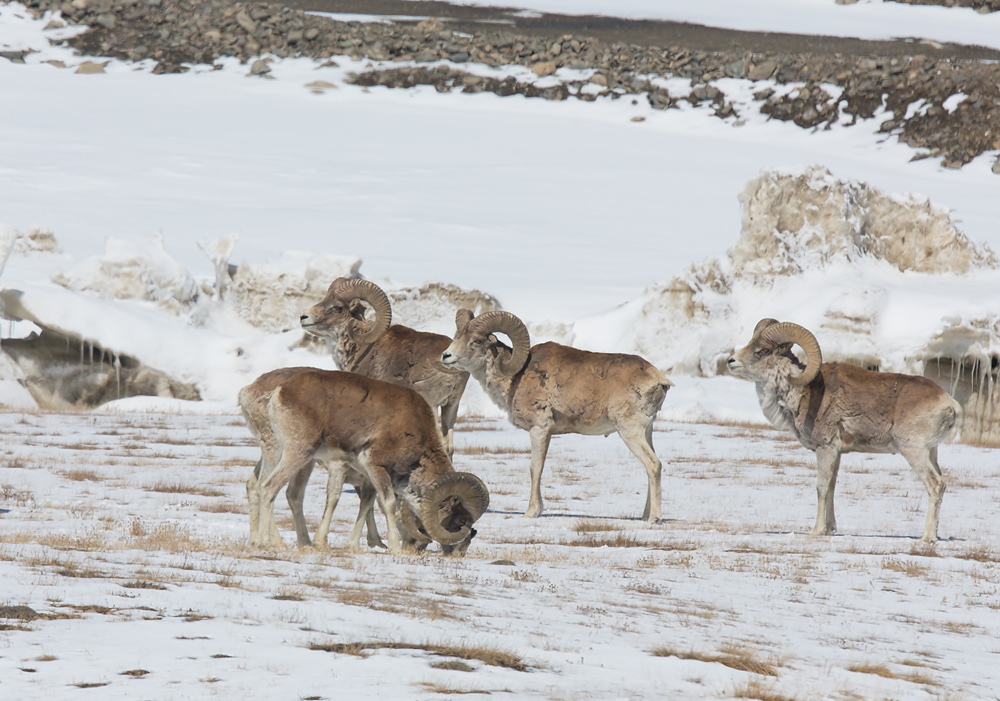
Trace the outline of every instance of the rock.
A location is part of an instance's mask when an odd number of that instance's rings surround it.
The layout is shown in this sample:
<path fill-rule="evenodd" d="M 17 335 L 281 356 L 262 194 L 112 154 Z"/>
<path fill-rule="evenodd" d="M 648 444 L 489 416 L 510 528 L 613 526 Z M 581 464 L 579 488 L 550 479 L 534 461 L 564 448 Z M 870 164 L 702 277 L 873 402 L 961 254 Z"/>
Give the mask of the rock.
<path fill-rule="evenodd" d="M 105 73 L 104 67 L 108 62 L 96 63 L 88 60 L 80 64 L 74 72 L 80 74 L 101 74 Z"/>
<path fill-rule="evenodd" d="M 765 80 L 771 77 L 777 67 L 776 61 L 772 60 L 766 60 L 750 69 L 747 76 L 751 81 Z"/>
<path fill-rule="evenodd" d="M 252 19 L 245 11 L 241 10 L 236 15 L 236 20 L 240 27 L 244 29 L 248 34 L 252 34 L 256 32 L 258 27 L 257 22 Z"/>
<path fill-rule="evenodd" d="M 998 155 L 993 164 L 992 169 L 992 173 L 1000 175 L 1000 156 Z"/>
<path fill-rule="evenodd" d="M 269 74 L 271 71 L 269 64 L 271 60 L 270 58 L 257 59 L 252 63 L 249 75 L 257 76 Z"/>
<path fill-rule="evenodd" d="M 549 61 L 539 61 L 531 66 L 531 69 L 536 76 L 541 77 L 552 75 L 556 72 L 557 68 L 556 63 Z"/>
<path fill-rule="evenodd" d="M 418 22 L 415 27 L 418 32 L 426 34 L 437 34 L 441 32 L 445 29 L 445 25 L 439 19 L 432 17 Z"/>

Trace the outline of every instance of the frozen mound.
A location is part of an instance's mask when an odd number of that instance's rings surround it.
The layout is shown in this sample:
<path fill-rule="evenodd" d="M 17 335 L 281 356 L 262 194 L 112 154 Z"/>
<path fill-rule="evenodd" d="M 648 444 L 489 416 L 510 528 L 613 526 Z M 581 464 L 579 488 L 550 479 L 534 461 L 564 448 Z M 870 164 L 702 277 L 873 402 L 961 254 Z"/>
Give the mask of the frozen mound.
<path fill-rule="evenodd" d="M 347 256 L 321 255 L 300 251 L 286 251 L 278 261 L 255 265 L 243 262 L 233 273 L 224 298 L 240 317 L 261 331 L 278 332 L 299 328 L 299 318 L 309 307 L 323 299 L 331 282 L 338 277 L 358 277 L 361 258 Z"/>
<path fill-rule="evenodd" d="M 458 310 L 464 308 L 472 310 L 477 314 L 501 309 L 500 303 L 490 294 L 477 290 L 466 290 L 454 285 L 437 282 L 433 282 L 418 287 L 384 288 L 390 300 L 392 309 L 393 323 L 405 325 L 419 330 L 453 336 L 455 332 L 455 317 Z"/>
<path fill-rule="evenodd" d="M 856 261 L 868 257 L 882 260 L 901 271 L 962 274 L 978 269 L 997 268 L 997 258 L 987 247 L 975 244 L 955 228 L 946 209 L 911 195 L 888 195 L 863 183 L 854 183 L 838 180 L 825 168 L 812 166 L 799 173 L 770 171 L 749 182 L 739 197 L 743 212 L 740 238 L 728 254 L 732 268 L 730 277 L 755 277 L 765 279 L 781 275 L 793 275 L 840 260 Z"/>
<path fill-rule="evenodd" d="M 111 237 L 106 240 L 103 254 L 86 259 L 67 273 L 57 272 L 52 275 L 52 281 L 72 291 L 92 293 L 103 299 L 135 299 L 155 302 L 162 308 L 176 315 L 188 310 L 197 300 L 200 289 L 187 270 L 164 250 L 162 235 L 158 233 L 138 240 L 127 240 Z"/>
<path fill-rule="evenodd" d="M 620 328 L 622 342 L 670 373 L 700 376 L 726 375 L 726 361 L 734 349 L 748 343 L 757 320 L 768 317 L 797 322 L 815 333 L 826 359 L 849 362 L 873 369 L 927 375 L 949 390 L 964 406 L 963 440 L 1000 441 L 1000 396 L 996 384 L 1000 353 L 1000 299 L 994 294 L 1000 279 L 997 258 L 989 248 L 972 242 L 956 229 L 944 209 L 912 196 L 887 195 L 865 184 L 839 181 L 824 169 L 815 167 L 802 171 L 768 171 L 750 182 L 740 197 L 743 213 L 740 237 L 725 256 L 705 260 L 668 283 L 649 287 L 642 296 L 603 319 L 575 325 L 580 346 L 591 347 L 597 329 Z"/>

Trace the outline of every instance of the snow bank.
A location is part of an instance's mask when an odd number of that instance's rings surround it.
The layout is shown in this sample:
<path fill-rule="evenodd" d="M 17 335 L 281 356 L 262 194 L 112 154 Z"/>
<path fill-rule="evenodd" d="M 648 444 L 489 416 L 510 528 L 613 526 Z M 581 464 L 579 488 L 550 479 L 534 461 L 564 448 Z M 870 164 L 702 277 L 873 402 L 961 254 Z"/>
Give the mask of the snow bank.
<path fill-rule="evenodd" d="M 106 239 L 103 254 L 88 258 L 66 273 L 58 272 L 53 275 L 54 282 L 73 291 L 93 293 L 102 298 L 131 299 L 154 301 L 175 315 L 190 308 L 197 300 L 199 289 L 191 275 L 164 250 L 162 235 L 158 233 L 145 238 L 133 241 L 112 237 Z"/>
<path fill-rule="evenodd" d="M 740 196 L 743 210 L 740 238 L 724 256 L 703 261 L 669 283 L 649 287 L 640 298 L 603 317 L 576 323 L 578 345 L 598 348 L 610 329 L 618 329 L 617 340 L 671 373 L 704 376 L 724 375 L 730 353 L 747 342 L 757 321 L 767 316 L 799 323 L 816 333 L 826 360 L 842 360 L 875 369 L 927 375 L 944 386 L 966 407 L 965 439 L 1000 440 L 1000 422 L 993 421 L 998 398 L 995 380 L 1000 352 L 1000 302 L 994 294 L 1000 275 L 997 258 L 989 248 L 972 242 L 954 227 L 946 210 L 912 196 L 889 195 L 862 183 L 843 182 L 823 168 L 767 171 L 750 182 Z"/>

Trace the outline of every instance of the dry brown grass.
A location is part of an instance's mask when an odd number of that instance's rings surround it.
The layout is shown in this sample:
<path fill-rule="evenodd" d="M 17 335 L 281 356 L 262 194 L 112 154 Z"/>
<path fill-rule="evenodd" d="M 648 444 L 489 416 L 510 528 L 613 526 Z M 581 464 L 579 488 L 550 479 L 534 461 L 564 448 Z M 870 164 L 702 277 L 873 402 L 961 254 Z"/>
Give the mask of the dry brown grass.
<path fill-rule="evenodd" d="M 608 519 L 581 519 L 576 522 L 573 527 L 574 532 L 579 533 L 607 532 L 620 530 L 621 526 L 620 522 Z"/>
<path fill-rule="evenodd" d="M 226 495 L 226 493 L 215 487 L 204 485 L 192 485 L 175 482 L 158 482 L 145 487 L 146 491 L 165 493 L 192 494 L 209 497 L 221 497 Z"/>
<path fill-rule="evenodd" d="M 731 696 L 738 698 L 742 698 L 755 699 L 759 701 L 794 701 L 794 697 L 788 697 L 774 692 L 773 685 L 763 683 L 758 679 L 749 679 L 743 686 L 735 688 Z"/>
<path fill-rule="evenodd" d="M 352 642 L 354 643 L 310 644 L 307 649 L 331 652 L 340 654 L 363 655 L 365 651 L 385 649 L 394 650 L 420 650 L 435 655 L 466 660 L 477 660 L 487 665 L 511 669 L 517 671 L 526 671 L 530 668 L 518 655 L 492 647 L 484 646 L 456 646 L 425 643 L 421 644 L 398 642 Z"/>
<path fill-rule="evenodd" d="M 10 485 L 2 485 L 0 488 L 0 503 L 11 504 L 19 506 L 24 506 L 29 502 L 34 500 L 32 493 L 28 490 L 24 489 L 20 489 Z"/>
<path fill-rule="evenodd" d="M 82 481 L 101 481 L 101 475 L 92 469 L 78 468 L 62 472 L 63 477 L 69 480 L 81 482 Z"/>
<path fill-rule="evenodd" d="M 226 501 L 215 501 L 203 504 L 198 507 L 200 511 L 212 513 L 229 513 L 241 515 L 246 515 L 249 513 L 247 503 L 236 501 L 224 500 Z"/>
<path fill-rule="evenodd" d="M 678 651 L 670 648 L 660 647 L 649 652 L 654 656 L 663 657 L 675 657 L 680 659 L 721 664 L 732 669 L 760 675 L 778 677 L 776 665 L 758 660 L 754 652 L 743 649 L 736 649 L 723 653 L 704 653 L 693 651 Z"/>
<path fill-rule="evenodd" d="M 476 456 L 477 455 L 507 455 L 530 454 L 530 447 L 487 446 L 485 445 L 470 445 L 456 448 L 455 452 L 459 454 Z"/>
<path fill-rule="evenodd" d="M 564 545 L 579 547 L 589 547 L 598 548 L 605 547 L 624 548 L 645 547 L 647 548 L 656 547 L 657 543 L 647 540 L 642 540 L 633 534 L 624 532 L 618 532 L 607 535 L 588 535 L 565 542 Z"/>
<path fill-rule="evenodd" d="M 912 577 L 923 577 L 930 573 L 931 569 L 927 565 L 908 559 L 902 559 L 889 557 L 884 559 L 881 564 L 882 568 L 886 570 L 902 573 Z"/>
<path fill-rule="evenodd" d="M 864 662 L 848 666 L 848 671 L 876 676 L 889 679 L 900 679 L 901 677 L 883 664 L 879 664 Z"/>
<path fill-rule="evenodd" d="M 981 562 L 992 562 L 990 563 L 1000 562 L 1000 554 L 989 548 L 981 545 L 972 547 L 961 553 L 957 553 L 954 557 Z"/>

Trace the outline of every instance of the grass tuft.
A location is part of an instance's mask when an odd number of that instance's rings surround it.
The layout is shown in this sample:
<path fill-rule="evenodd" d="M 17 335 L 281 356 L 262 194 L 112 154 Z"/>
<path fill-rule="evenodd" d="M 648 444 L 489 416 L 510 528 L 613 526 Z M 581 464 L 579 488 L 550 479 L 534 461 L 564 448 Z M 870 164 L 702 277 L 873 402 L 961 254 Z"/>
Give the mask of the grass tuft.
<path fill-rule="evenodd" d="M 433 644 L 420 644 L 397 642 L 352 642 L 354 643 L 310 644 L 308 649 L 361 656 L 365 651 L 384 649 L 420 650 L 436 655 L 467 660 L 478 660 L 487 665 L 511 669 L 517 671 L 527 671 L 528 666 L 518 655 L 492 647 L 480 646 L 453 646 Z"/>
<path fill-rule="evenodd" d="M 675 657 L 681 659 L 721 664 L 732 669 L 760 675 L 777 677 L 778 673 L 775 665 L 758 660 L 752 651 L 735 651 L 723 654 L 710 654 L 691 651 L 683 652 L 663 647 L 652 650 L 650 654 L 660 657 Z"/>

